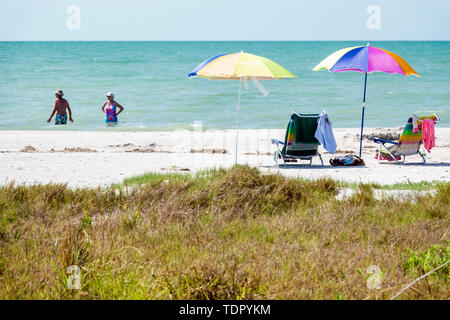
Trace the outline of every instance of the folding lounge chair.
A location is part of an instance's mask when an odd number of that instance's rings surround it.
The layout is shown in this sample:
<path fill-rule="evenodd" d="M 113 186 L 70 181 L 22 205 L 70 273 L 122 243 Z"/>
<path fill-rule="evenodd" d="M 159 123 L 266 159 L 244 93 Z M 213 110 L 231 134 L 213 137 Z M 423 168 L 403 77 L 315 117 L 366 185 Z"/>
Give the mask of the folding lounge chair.
<path fill-rule="evenodd" d="M 434 115 L 417 117 L 416 115 L 412 115 L 408 120 L 403 132 L 400 137 L 398 142 L 377 138 L 372 139 L 374 142 L 379 144 L 379 149 L 375 151 L 377 152 L 376 157 L 380 163 L 381 160 L 394 160 L 397 164 L 404 163 L 406 156 L 414 155 L 416 154 L 420 155 L 424 164 L 426 161 L 426 157 L 425 153 L 420 152 L 420 147 L 422 144 L 422 121 L 426 119 L 434 119 L 435 124 L 440 120 L 437 114 Z M 414 119 L 418 124 L 418 132 L 413 132 L 413 123 Z M 403 155 L 403 161 L 399 162 L 399 161 Z"/>
<path fill-rule="evenodd" d="M 310 165 L 312 165 L 312 159 L 317 156 L 320 158 L 322 166 L 323 164 L 322 157 L 318 151 L 319 141 L 314 136 L 317 129 L 319 114 L 300 114 L 293 112 L 291 116 L 291 119 L 287 127 L 284 142 L 276 139 L 272 139 L 272 144 L 275 144 L 277 148 L 274 154 L 275 163 L 278 165 L 278 160 L 282 159 L 285 167 L 287 162 L 297 162 L 297 160 L 310 160 Z M 282 149 L 279 148 L 283 145 Z"/>

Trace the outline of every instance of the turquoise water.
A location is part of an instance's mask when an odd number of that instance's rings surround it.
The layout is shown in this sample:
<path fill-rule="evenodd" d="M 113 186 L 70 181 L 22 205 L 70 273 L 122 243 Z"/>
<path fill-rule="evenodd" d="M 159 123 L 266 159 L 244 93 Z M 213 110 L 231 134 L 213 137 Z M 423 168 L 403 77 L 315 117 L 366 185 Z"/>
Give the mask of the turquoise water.
<path fill-rule="evenodd" d="M 360 123 L 361 103 L 363 91 L 363 74 L 358 72 L 345 72 L 334 74 L 325 71 L 313 72 L 312 68 L 329 54 L 340 48 L 366 44 L 361 42 L 0 42 L 0 129 L 50 129 L 55 127 L 45 122 L 51 112 L 55 89 L 62 88 L 71 105 L 75 122 L 67 126 L 64 130 L 168 130 L 180 128 L 191 128 L 194 121 L 202 121 L 204 127 L 222 129 L 235 127 L 238 81 L 211 81 L 203 79 L 187 79 L 186 74 L 206 58 L 222 53 L 236 52 L 242 50 L 267 57 L 277 62 L 298 76 L 296 80 L 267 81 L 261 82 L 270 93 L 266 98 L 250 82 L 248 90 L 243 90 L 241 102 L 241 128 L 285 128 L 292 110 L 305 113 L 327 111 L 335 127 L 358 127 Z M 422 77 L 369 73 L 365 125 L 369 127 L 394 127 L 402 125 L 410 114 L 434 111 L 440 115 L 442 128 L 450 126 L 450 42 L 372 42 L 371 45 L 392 51 L 403 57 Z M 125 110 L 119 117 L 118 128 L 105 128 L 100 107 L 107 91 L 113 91 Z"/>

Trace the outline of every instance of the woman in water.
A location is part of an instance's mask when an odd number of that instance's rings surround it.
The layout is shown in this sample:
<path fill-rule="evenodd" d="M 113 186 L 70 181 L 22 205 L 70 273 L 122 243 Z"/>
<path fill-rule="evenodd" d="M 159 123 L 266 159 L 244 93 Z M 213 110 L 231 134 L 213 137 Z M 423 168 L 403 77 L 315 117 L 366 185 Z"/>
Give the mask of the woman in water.
<path fill-rule="evenodd" d="M 116 125 L 118 121 L 117 117 L 124 109 L 121 105 L 114 100 L 114 93 L 110 92 L 109 91 L 106 95 L 106 96 L 108 100 L 104 102 L 101 108 L 103 112 L 105 115 L 105 122 L 107 126 L 112 126 Z M 117 112 L 116 108 L 119 108 L 119 112 Z"/>

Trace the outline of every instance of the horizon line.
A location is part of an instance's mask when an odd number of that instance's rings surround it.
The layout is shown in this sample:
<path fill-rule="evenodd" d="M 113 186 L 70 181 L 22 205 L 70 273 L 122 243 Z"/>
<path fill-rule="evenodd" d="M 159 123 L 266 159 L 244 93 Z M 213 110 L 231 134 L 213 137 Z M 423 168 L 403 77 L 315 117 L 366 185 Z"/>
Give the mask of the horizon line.
<path fill-rule="evenodd" d="M 414 40 L 397 39 L 393 40 L 379 40 L 367 39 L 345 40 L 122 40 L 69 40 L 45 40 L 39 39 L 37 40 L 0 40 L 0 42 L 361 42 L 359 41 L 365 42 L 369 41 L 374 42 L 450 42 L 450 39 L 446 40 L 442 39 Z"/>

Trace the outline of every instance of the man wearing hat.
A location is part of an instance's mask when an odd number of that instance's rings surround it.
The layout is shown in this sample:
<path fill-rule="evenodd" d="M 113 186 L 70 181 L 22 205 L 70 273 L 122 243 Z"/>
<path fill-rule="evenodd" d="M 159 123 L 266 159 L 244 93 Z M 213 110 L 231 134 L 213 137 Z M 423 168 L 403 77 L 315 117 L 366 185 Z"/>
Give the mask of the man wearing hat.
<path fill-rule="evenodd" d="M 67 123 L 67 117 L 66 108 L 69 113 L 69 119 L 72 123 L 73 122 L 71 109 L 67 100 L 63 98 L 64 94 L 62 90 L 56 90 L 55 93 L 56 98 L 54 102 L 54 107 L 52 113 L 50 117 L 47 121 L 49 123 L 56 112 L 55 123 L 55 125 L 66 125 Z"/>

